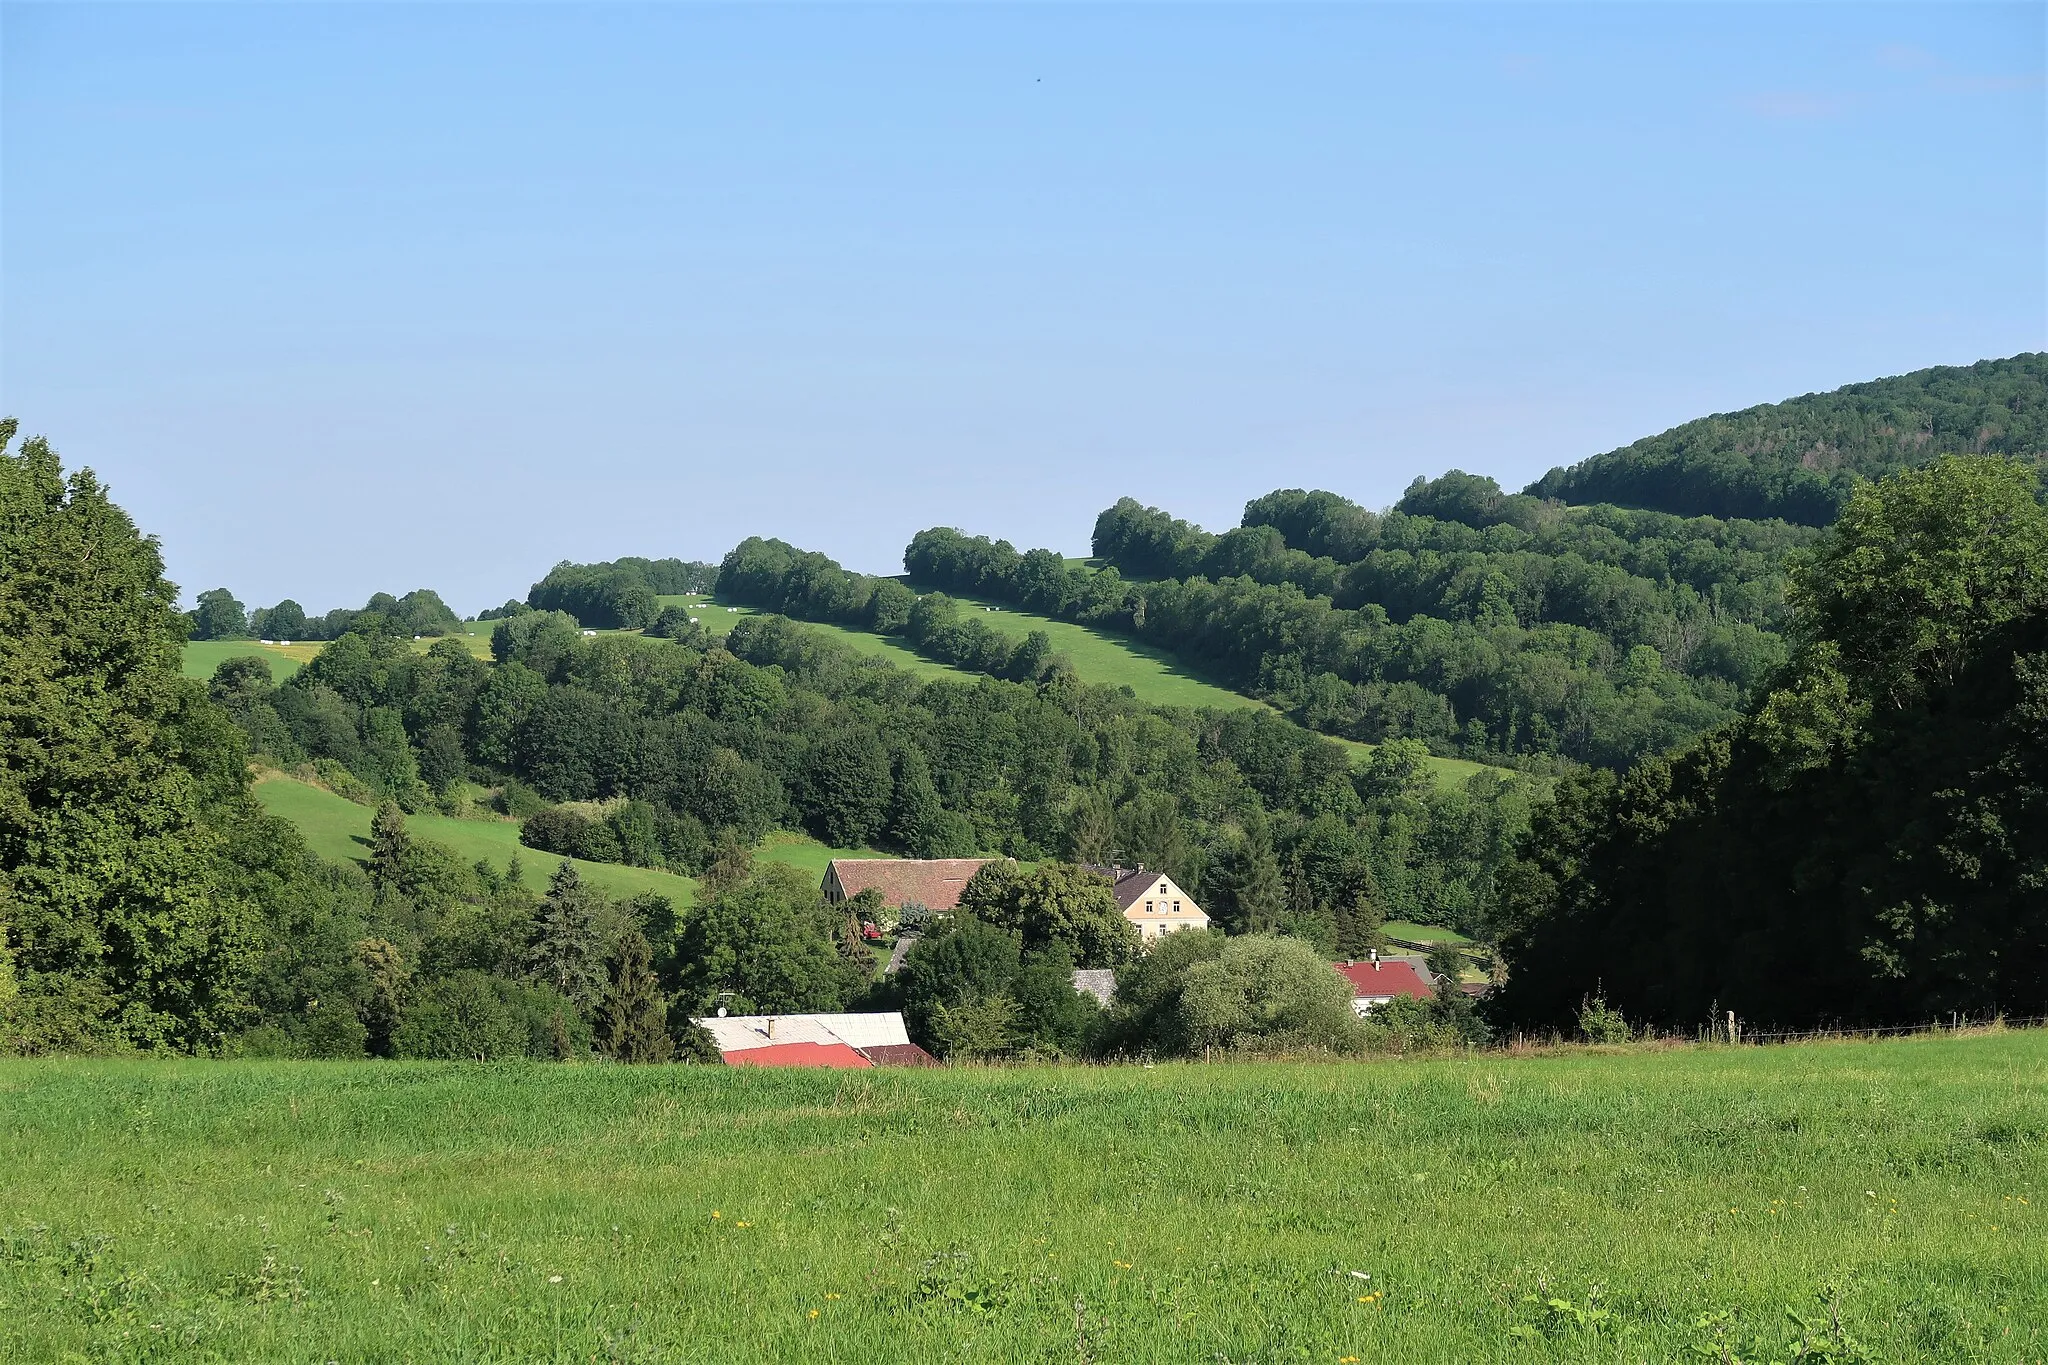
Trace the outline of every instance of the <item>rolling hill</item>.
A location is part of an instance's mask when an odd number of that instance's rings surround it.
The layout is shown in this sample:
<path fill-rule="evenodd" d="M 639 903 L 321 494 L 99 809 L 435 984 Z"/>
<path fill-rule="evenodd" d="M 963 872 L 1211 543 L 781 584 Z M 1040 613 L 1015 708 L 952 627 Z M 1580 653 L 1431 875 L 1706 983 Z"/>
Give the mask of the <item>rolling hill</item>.
<path fill-rule="evenodd" d="M 2003 453 L 2040 465 L 2048 456 L 2048 353 L 2035 352 L 1966 366 L 1938 367 L 1699 419 L 1565 468 L 1554 469 L 1528 488 L 1529 494 L 1578 504 L 1611 503 L 1691 516 L 1781 519 L 1820 527 L 1832 521 L 1856 479 L 1874 479 L 1947 453 Z"/>

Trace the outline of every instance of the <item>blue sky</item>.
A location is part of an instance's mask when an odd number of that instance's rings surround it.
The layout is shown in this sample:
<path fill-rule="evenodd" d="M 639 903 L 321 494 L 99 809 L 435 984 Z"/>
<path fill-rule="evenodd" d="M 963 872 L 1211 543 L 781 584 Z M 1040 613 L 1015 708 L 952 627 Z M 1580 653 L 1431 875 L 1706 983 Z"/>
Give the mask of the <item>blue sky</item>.
<path fill-rule="evenodd" d="M 2040 5 L 1147 6 L 60 6 L 0 8 L 0 406 L 112 482 L 190 593 L 224 583 L 253 606 L 291 595 L 313 611 L 426 584 L 466 611 L 518 595 L 553 562 L 633 553 L 715 559 L 747 533 L 778 535 L 870 571 L 896 571 L 909 534 L 936 523 L 1084 553 L 1095 512 L 1126 493 L 1219 528 L 1272 487 L 1327 487 L 1380 507 L 1416 476 L 1461 466 L 1512 484 L 1695 416 L 1877 376 L 2048 346 L 2048 166 Z"/>

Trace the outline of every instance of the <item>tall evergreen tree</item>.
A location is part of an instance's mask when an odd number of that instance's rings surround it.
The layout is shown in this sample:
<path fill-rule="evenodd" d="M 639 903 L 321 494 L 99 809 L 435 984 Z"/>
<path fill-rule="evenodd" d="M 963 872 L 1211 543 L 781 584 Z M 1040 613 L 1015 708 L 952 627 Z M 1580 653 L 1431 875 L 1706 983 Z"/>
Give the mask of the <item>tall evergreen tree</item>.
<path fill-rule="evenodd" d="M 529 974 L 574 1002 L 587 1018 L 601 996 L 605 980 L 602 945 L 596 922 L 595 894 L 583 885 L 573 864 L 564 859 L 551 878 L 549 889 L 535 910 L 525 962 Z"/>
<path fill-rule="evenodd" d="M 404 813 L 396 803 L 388 800 L 380 805 L 372 821 L 371 846 L 368 868 L 373 881 L 381 891 L 402 892 L 405 888 L 408 856 L 411 850 L 411 840 L 406 828 Z"/>
<path fill-rule="evenodd" d="M 924 753 L 914 745 L 905 745 L 897 755 L 893 767 L 893 788 L 887 835 L 903 851 L 915 857 L 942 856 L 938 846 L 944 842 L 944 810 Z"/>
<path fill-rule="evenodd" d="M 660 1063 L 670 1061 L 674 1046 L 667 1029 L 667 1005 L 651 967 L 651 948 L 645 936 L 637 928 L 624 934 L 613 961 L 611 978 L 598 1024 L 598 1041 L 602 1050 L 614 1060 L 627 1063 Z"/>

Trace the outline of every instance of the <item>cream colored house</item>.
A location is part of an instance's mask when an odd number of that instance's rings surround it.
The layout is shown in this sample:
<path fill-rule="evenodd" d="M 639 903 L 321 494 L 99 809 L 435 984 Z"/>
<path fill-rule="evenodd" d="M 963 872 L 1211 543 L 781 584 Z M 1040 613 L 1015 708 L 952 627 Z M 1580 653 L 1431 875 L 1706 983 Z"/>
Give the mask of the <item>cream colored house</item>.
<path fill-rule="evenodd" d="M 1141 868 L 1131 871 L 1116 869 L 1112 879 L 1116 898 L 1125 917 L 1138 931 L 1142 941 L 1151 942 L 1166 934 L 1185 929 L 1206 929 L 1211 921 L 1205 912 L 1166 874 Z"/>

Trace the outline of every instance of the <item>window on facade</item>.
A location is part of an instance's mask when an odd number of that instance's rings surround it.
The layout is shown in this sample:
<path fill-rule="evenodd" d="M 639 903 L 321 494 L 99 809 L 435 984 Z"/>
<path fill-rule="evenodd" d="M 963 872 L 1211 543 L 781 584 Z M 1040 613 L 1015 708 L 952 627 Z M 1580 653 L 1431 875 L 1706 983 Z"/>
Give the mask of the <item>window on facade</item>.
<path fill-rule="evenodd" d="M 1151 913 L 1154 911 L 1154 902 L 1147 901 L 1145 905 L 1145 913 Z"/>
<path fill-rule="evenodd" d="M 1181 910 L 1181 905 L 1180 901 L 1176 900 L 1173 903 L 1173 910 L 1177 915 Z"/>

